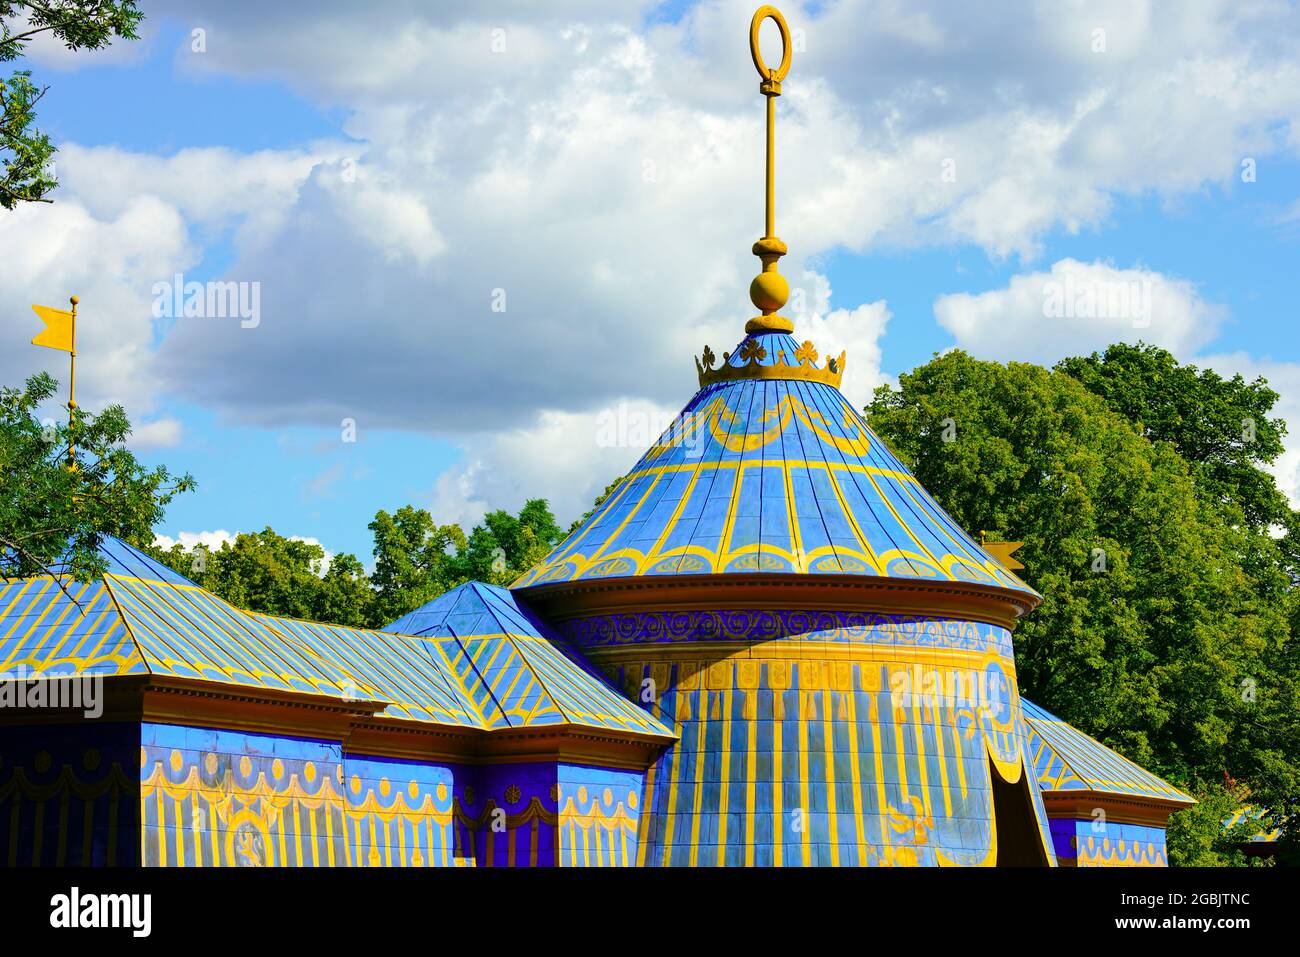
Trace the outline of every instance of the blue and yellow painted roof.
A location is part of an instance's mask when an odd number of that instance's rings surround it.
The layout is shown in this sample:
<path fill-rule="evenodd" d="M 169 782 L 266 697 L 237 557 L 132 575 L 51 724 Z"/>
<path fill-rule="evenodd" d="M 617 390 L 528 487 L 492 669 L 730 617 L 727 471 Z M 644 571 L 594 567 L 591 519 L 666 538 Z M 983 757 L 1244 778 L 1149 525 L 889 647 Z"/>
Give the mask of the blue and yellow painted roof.
<path fill-rule="evenodd" d="M 82 583 L 52 576 L 0 581 L 0 675 L 58 677 L 72 675 L 157 675 L 282 692 L 296 692 L 386 703 L 384 716 L 468 728 L 568 725 L 670 737 L 672 733 L 609 687 L 605 680 L 552 645 L 505 591 L 475 584 L 462 586 L 402 621 L 425 624 L 422 636 L 349 628 L 241 611 L 117 539 L 106 539 L 102 551 L 109 569 L 98 582 Z M 454 634 L 441 628 L 444 608 L 458 627 Z"/>
<path fill-rule="evenodd" d="M 561 723 L 671 737 L 673 732 L 627 699 L 558 637 L 544 632 L 545 626 L 521 607 L 511 593 L 499 587 L 473 582 L 454 589 L 389 625 L 386 630 L 419 637 L 441 646 L 456 675 L 473 691 L 475 701 L 489 727 L 515 727 Z"/>
<path fill-rule="evenodd" d="M 1022 698 L 1021 702 L 1028 733 L 1028 754 L 1040 787 L 1046 792 L 1082 791 L 1105 792 L 1128 796 L 1153 798 L 1190 805 L 1197 802 L 1168 783 L 1042 708 Z"/>
<path fill-rule="evenodd" d="M 765 377 L 775 363 L 797 371 L 796 353 L 806 369 L 815 352 L 784 332 L 749 336 L 725 363 L 734 368 L 747 361 L 752 377 L 705 385 L 605 501 L 566 541 L 515 583 L 516 589 L 596 579 L 726 573 L 807 573 L 979 583 L 1009 589 L 1037 600 L 1038 594 L 983 550 L 937 503 L 876 435 L 834 385 L 801 377 Z"/>

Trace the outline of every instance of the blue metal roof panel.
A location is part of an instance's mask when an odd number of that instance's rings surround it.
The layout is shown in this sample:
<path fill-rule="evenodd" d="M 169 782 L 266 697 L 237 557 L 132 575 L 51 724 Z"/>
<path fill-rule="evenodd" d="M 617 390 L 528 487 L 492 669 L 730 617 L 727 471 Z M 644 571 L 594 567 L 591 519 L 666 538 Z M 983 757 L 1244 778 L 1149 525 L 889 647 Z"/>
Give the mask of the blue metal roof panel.
<path fill-rule="evenodd" d="M 1038 706 L 1022 698 L 1022 707 L 1028 731 L 1029 753 L 1039 785 L 1044 791 L 1098 791 L 1137 796 L 1155 797 L 1192 804 L 1194 800 L 1153 774 Z"/>
<path fill-rule="evenodd" d="M 1003 587 L 1034 597 L 1038 594 L 988 554 L 938 506 L 835 387 L 812 380 L 744 379 L 710 385 L 698 392 L 675 421 L 585 523 L 513 586 L 524 589 L 551 583 L 648 575 L 770 572 L 836 574 L 974 582 Z M 793 357 L 793 338 L 767 334 L 768 364 L 783 350 Z"/>

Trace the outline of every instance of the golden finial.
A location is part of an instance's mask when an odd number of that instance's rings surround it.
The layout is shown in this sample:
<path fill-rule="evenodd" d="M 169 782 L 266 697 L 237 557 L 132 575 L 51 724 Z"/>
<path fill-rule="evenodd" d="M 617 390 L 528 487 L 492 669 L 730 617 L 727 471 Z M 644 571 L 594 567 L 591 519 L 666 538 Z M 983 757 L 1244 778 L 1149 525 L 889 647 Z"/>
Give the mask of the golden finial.
<path fill-rule="evenodd" d="M 793 332 L 793 324 L 788 318 L 775 314 L 789 299 L 789 285 L 776 269 L 777 260 L 787 252 L 787 247 L 774 233 L 774 97 L 781 95 L 781 83 L 790 68 L 792 47 L 789 30 L 783 15 L 772 6 L 764 5 L 755 12 L 750 27 L 750 46 L 752 58 L 761 78 L 760 91 L 767 101 L 766 233 L 753 245 L 753 253 L 762 260 L 763 270 L 750 284 L 750 298 L 762 314 L 749 320 L 744 328 L 747 336 L 768 332 Z M 824 366 L 817 366 L 819 353 L 810 340 L 789 348 L 780 342 L 765 344 L 748 338 L 735 353 L 723 353 L 721 365 L 712 349 L 706 346 L 703 355 L 695 360 L 701 389 L 738 380 L 758 379 L 807 381 L 839 388 L 846 363 L 844 351 L 837 357 L 828 355 Z M 782 58 L 779 67 L 771 69 L 764 63 L 758 44 L 760 26 L 769 18 L 776 22 L 782 39 Z"/>
<path fill-rule="evenodd" d="M 755 12 L 750 25 L 750 48 L 753 61 L 761 79 L 760 92 L 766 99 L 766 234 L 754 244 L 752 251 L 763 263 L 762 271 L 750 284 L 750 299 L 763 315 L 748 320 L 745 330 L 748 335 L 763 332 L 791 332 L 794 324 L 788 319 L 775 314 L 789 298 L 789 284 L 777 270 L 777 260 L 787 252 L 787 247 L 774 233 L 774 98 L 781 94 L 781 82 L 788 73 L 791 61 L 792 47 L 788 26 L 781 12 L 771 5 L 763 5 Z M 782 58 L 779 67 L 772 69 L 765 64 L 759 46 L 759 29 L 766 19 L 772 19 L 778 26 L 782 42 Z"/>

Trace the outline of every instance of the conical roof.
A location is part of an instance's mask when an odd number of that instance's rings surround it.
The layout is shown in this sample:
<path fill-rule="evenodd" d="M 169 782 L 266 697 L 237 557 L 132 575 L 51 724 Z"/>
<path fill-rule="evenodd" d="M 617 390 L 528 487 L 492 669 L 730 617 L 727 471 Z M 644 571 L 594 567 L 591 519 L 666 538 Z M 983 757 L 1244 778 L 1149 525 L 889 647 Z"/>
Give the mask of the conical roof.
<path fill-rule="evenodd" d="M 553 584 L 659 576 L 787 574 L 982 584 L 1016 592 L 1035 605 L 1039 595 L 980 547 L 939 505 L 882 442 L 837 388 L 845 357 L 819 364 L 815 348 L 782 331 L 750 334 L 716 371 L 708 349 L 699 367 L 702 386 L 668 430 L 594 512 L 566 541 L 516 582 L 515 588 L 538 588 Z"/>

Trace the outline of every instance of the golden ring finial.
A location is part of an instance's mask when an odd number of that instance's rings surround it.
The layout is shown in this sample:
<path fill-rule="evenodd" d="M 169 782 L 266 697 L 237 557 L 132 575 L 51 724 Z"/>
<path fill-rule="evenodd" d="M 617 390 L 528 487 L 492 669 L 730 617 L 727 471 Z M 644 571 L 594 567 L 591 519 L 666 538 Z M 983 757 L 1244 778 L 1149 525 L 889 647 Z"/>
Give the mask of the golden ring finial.
<path fill-rule="evenodd" d="M 752 250 L 762 263 L 762 270 L 750 285 L 750 300 L 762 314 L 751 319 L 746 326 L 746 333 L 751 335 L 762 332 L 790 332 L 794 328 L 789 319 L 776 314 L 789 298 L 789 285 L 777 269 L 777 262 L 787 251 L 785 244 L 775 235 L 774 190 L 775 119 L 774 98 L 781 94 L 781 83 L 791 67 L 792 43 L 788 26 L 782 13 L 773 6 L 763 5 L 754 12 L 750 27 L 750 49 L 754 64 L 761 77 L 760 92 L 766 99 L 766 216 L 764 236 L 755 243 Z M 782 60 L 776 69 L 769 68 L 764 61 L 759 46 L 759 30 L 766 19 L 774 19 L 779 29 L 782 42 Z"/>
<path fill-rule="evenodd" d="M 781 12 L 771 5 L 764 5 L 757 9 L 751 21 L 750 32 L 750 49 L 754 64 L 762 80 L 760 90 L 766 95 L 780 95 L 780 84 L 788 73 L 791 63 L 792 45 L 788 26 Z M 759 45 L 759 33 L 761 25 L 767 19 L 771 19 L 777 24 L 782 42 L 782 59 L 779 67 L 773 70 L 766 66 Z"/>

